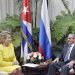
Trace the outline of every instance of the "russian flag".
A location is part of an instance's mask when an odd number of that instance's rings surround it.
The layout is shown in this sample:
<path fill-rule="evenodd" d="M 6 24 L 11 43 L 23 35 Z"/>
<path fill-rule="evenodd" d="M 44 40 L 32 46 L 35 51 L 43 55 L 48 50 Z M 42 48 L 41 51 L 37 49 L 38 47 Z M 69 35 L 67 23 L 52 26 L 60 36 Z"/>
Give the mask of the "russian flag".
<path fill-rule="evenodd" d="M 41 12 L 41 18 L 40 23 L 40 27 L 39 40 L 39 51 L 44 57 L 45 61 L 50 59 L 52 56 L 52 51 L 51 38 L 50 27 L 48 15 L 47 2 L 47 0 L 43 0 Z"/>
<path fill-rule="evenodd" d="M 24 57 L 24 62 L 26 62 L 26 58 L 28 53 L 32 51 L 32 28 L 31 21 L 32 23 L 31 18 L 30 5 L 30 0 L 23 0 L 23 4 L 21 18 L 21 29 L 22 37 L 21 50 L 21 57 Z"/>

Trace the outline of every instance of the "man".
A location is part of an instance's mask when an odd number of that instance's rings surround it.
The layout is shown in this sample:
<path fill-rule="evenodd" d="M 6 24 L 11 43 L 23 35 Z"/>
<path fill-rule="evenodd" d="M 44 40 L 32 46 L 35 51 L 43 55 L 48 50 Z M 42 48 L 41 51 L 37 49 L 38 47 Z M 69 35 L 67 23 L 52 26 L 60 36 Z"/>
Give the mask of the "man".
<path fill-rule="evenodd" d="M 74 63 L 75 63 L 75 34 L 69 34 L 67 38 L 67 44 L 65 44 L 63 48 L 62 53 L 57 56 L 57 57 L 49 66 L 48 74 L 46 75 L 56 75 L 56 73 L 59 69 L 60 71 L 60 75 L 68 75 L 68 71 L 72 68 Z M 58 61 L 61 59 L 63 61 Z"/>

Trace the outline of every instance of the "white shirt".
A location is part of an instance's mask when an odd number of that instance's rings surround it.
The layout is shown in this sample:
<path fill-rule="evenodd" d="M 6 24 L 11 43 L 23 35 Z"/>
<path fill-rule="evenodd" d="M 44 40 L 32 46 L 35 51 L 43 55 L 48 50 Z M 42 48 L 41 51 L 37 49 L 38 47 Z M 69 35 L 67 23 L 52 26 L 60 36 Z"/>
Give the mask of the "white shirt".
<path fill-rule="evenodd" d="M 68 55 L 68 61 L 70 59 L 70 55 L 75 44 L 72 44 L 70 48 L 70 53 Z"/>

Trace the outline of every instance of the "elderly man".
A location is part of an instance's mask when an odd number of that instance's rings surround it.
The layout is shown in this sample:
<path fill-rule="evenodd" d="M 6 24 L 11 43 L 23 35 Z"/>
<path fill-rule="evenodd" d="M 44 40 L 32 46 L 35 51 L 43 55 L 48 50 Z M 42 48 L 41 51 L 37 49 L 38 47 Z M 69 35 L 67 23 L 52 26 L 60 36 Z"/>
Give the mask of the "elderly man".
<path fill-rule="evenodd" d="M 60 53 L 54 61 L 50 64 L 49 65 L 48 74 L 46 75 L 56 75 L 56 72 L 59 70 L 61 70 L 60 75 L 68 75 L 68 71 L 72 68 L 74 63 L 75 63 L 75 34 L 69 34 L 67 38 L 67 42 L 64 46 L 62 52 L 63 53 Z M 63 61 L 58 61 L 61 59 Z"/>

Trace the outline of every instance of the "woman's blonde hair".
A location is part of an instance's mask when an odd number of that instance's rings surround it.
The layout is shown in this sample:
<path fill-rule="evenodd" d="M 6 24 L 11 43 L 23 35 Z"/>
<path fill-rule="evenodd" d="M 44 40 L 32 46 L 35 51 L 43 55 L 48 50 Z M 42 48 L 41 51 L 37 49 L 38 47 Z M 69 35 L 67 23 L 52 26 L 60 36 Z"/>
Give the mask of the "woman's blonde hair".
<path fill-rule="evenodd" d="M 8 31 L 2 31 L 0 34 L 0 44 L 4 44 L 3 43 L 7 37 L 7 34 L 11 35 L 9 34 L 12 34 Z"/>

